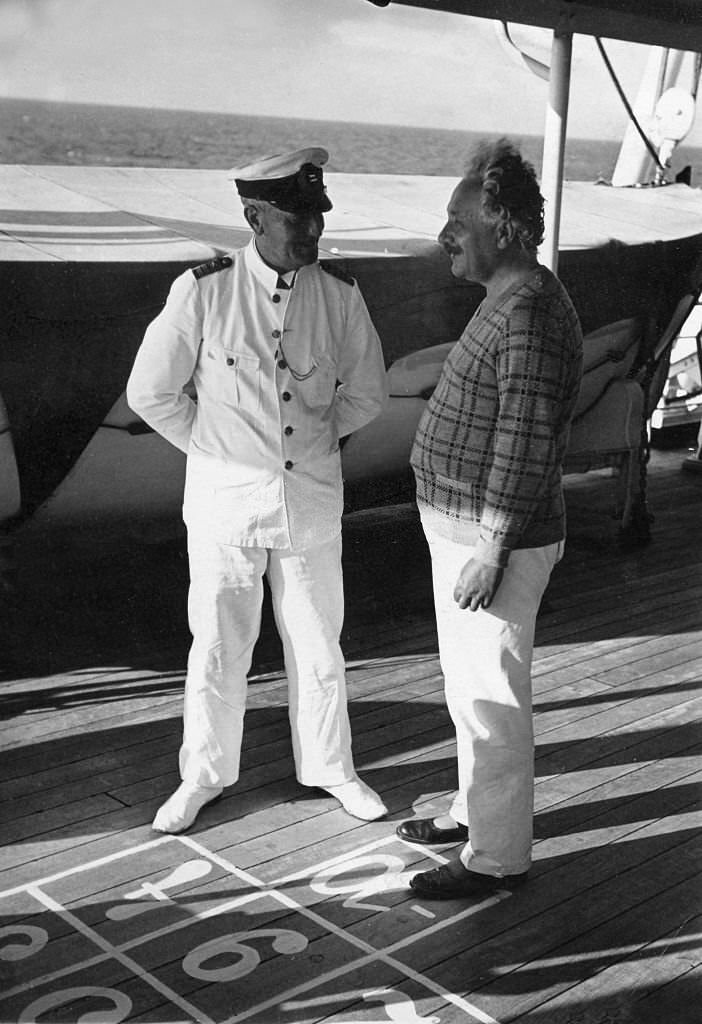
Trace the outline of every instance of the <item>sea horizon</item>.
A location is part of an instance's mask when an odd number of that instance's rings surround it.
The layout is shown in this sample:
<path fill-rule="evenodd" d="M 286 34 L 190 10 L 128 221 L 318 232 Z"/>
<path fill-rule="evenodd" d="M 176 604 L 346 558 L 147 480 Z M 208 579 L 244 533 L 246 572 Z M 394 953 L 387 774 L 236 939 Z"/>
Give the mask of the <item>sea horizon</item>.
<path fill-rule="evenodd" d="M 27 99 L 0 99 L 0 163 L 118 166 L 122 167 L 155 166 L 212 169 L 226 169 L 263 154 L 317 144 L 329 150 L 328 172 L 460 176 L 468 151 L 478 139 L 508 135 L 541 174 L 542 136 L 501 131 L 497 125 L 494 132 L 339 121 L 268 117 L 200 111 L 85 104 Z M 568 138 L 565 153 L 565 177 L 570 180 L 609 181 L 615 168 L 620 140 Z M 702 148 L 683 144 L 676 150 L 668 176 L 669 181 L 687 165 L 691 165 L 693 186 L 702 178 Z"/>

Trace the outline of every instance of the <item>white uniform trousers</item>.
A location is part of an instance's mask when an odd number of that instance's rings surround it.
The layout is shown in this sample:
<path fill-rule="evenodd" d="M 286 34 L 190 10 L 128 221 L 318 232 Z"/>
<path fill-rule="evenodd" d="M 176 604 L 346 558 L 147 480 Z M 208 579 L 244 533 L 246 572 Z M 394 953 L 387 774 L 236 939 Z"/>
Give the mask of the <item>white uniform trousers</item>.
<path fill-rule="evenodd" d="M 238 779 L 247 687 L 247 675 L 260 629 L 264 574 L 268 575 L 276 624 L 283 643 L 293 752 L 298 781 L 304 785 L 338 785 L 350 780 L 354 773 L 346 696 L 345 665 L 339 642 L 344 612 L 340 535 L 326 543 L 301 551 L 228 546 L 214 540 L 205 527 L 189 528 L 188 543 L 191 579 L 188 607 L 192 641 L 185 688 L 184 735 L 179 759 L 182 780 L 206 786 L 228 786 Z"/>
<path fill-rule="evenodd" d="M 424 527 L 431 553 L 440 660 L 444 676 L 447 705 L 457 732 L 458 789 L 449 812 L 454 820 L 469 827 L 469 839 L 460 854 L 464 866 L 479 873 L 501 876 L 524 872 L 530 867 L 533 829 L 534 745 L 532 711 L 531 665 L 537 611 L 552 570 L 562 554 L 563 543 L 512 552 L 501 583 L 490 607 L 473 612 L 459 607 L 452 596 L 458 577 L 474 548 L 439 537 L 425 522 Z"/>

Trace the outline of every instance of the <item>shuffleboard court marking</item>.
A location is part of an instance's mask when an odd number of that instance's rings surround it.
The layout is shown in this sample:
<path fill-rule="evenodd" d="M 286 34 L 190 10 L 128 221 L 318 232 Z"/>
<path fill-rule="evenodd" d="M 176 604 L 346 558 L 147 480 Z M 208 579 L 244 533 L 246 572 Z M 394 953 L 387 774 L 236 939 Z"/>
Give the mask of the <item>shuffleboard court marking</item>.
<path fill-rule="evenodd" d="M 279 888 L 298 881 L 329 902 L 350 909 L 392 913 L 394 907 L 367 902 L 370 897 L 406 889 L 410 872 L 401 870 L 404 861 L 390 850 L 407 847 L 395 835 L 376 840 L 267 882 L 187 836 L 163 836 L 133 847 L 0 891 L 0 900 L 23 892 L 86 939 L 89 947 L 99 951 L 59 969 L 33 977 L 3 991 L 0 1003 L 29 991 L 64 981 L 113 960 L 197 1024 L 238 1024 L 276 1007 L 290 1009 L 332 1003 L 345 999 L 380 1002 L 388 1020 L 440 1023 L 441 1017 L 419 1017 L 412 999 L 397 988 L 377 985 L 314 997 L 313 991 L 374 964 L 382 964 L 402 979 L 415 982 L 422 990 L 459 1009 L 473 1024 L 500 1024 L 497 1020 L 398 959 L 395 954 L 460 922 L 511 895 L 500 892 L 443 920 L 422 905 L 410 904 L 408 909 L 432 923 L 379 949 Z M 354 948 L 358 956 L 223 1019 L 205 1012 L 141 965 L 130 953 L 151 942 L 168 937 L 209 919 L 213 920 L 263 899 L 270 900 Z M 107 909 L 104 917 L 111 922 L 134 922 L 155 906 L 178 907 L 178 897 L 172 898 L 168 891 L 205 877 L 213 864 L 249 889 L 198 912 L 188 909 L 186 917 L 118 942 L 111 941 L 44 889 L 56 883 L 169 844 L 175 844 L 198 857 L 175 866 L 170 865 L 160 880 L 139 883 L 120 897 L 126 902 Z M 112 1003 L 109 1019 L 115 1024 L 127 1018 L 133 1007 L 128 996 L 117 989 L 84 984 L 41 994 L 18 1016 L 20 1021 L 28 1020 L 27 1013 L 42 1013 L 83 997 L 100 996 Z M 51 943 L 47 930 L 20 923 L 0 929 L 0 941 L 13 935 L 24 943 L 0 943 L 0 961 L 23 960 Z M 307 942 L 302 932 L 265 928 L 226 935 L 244 950 L 246 941 L 262 936 L 274 936 L 274 951 L 289 955 Z M 190 960 L 199 962 L 204 956 L 201 945 L 188 952 L 182 962 L 187 974 Z M 432 850 L 422 850 L 422 856 L 443 864 L 447 859 Z M 250 967 L 242 967 L 242 975 L 254 970 L 260 959 L 251 950 Z M 214 950 L 219 939 L 209 942 Z"/>
<path fill-rule="evenodd" d="M 44 886 L 66 877 L 107 865 L 122 858 L 132 856 L 145 850 L 176 841 L 178 837 L 169 835 L 163 835 L 153 840 L 92 860 L 30 882 L 20 884 L 0 892 L 0 899 L 25 891 L 31 886 Z"/>
<path fill-rule="evenodd" d="M 200 1024 L 215 1024 L 215 1022 L 185 1000 L 176 992 L 164 985 L 155 977 L 140 966 L 138 962 L 129 957 L 107 941 L 97 932 L 88 926 L 79 918 L 41 890 L 37 888 L 33 895 L 46 906 L 101 949 L 112 958 L 119 962 L 136 976 L 140 978 L 178 1007 Z"/>
<path fill-rule="evenodd" d="M 268 1000 L 257 1012 L 280 1004 L 291 999 L 296 995 L 363 966 L 365 962 L 380 961 L 419 983 L 442 998 L 466 1012 L 470 1018 L 483 1024 L 500 1024 L 497 1020 L 479 1009 L 461 997 L 447 991 L 426 976 L 393 957 L 390 953 L 403 948 L 454 923 L 461 921 L 511 895 L 508 891 L 496 894 L 465 910 L 395 943 L 385 949 L 377 949 L 358 937 L 294 900 L 287 894 L 274 889 L 268 889 L 269 894 L 273 895 L 286 905 L 366 953 L 362 960 L 318 977 L 312 982 L 298 986 L 295 990 L 277 995 L 274 1000 Z M 363 847 L 364 853 L 372 853 L 374 849 L 387 846 L 395 840 L 392 836 Z M 253 1015 L 253 1008 L 243 1014 L 229 1018 L 224 1024 L 235 1024 Z M 182 841 L 204 855 L 207 851 L 196 842 L 184 835 Z M 357 859 L 357 851 L 350 851 L 345 857 L 332 858 L 336 866 L 347 860 Z M 218 863 L 226 869 L 230 862 L 216 854 Z M 445 861 L 440 855 L 433 854 L 434 859 Z"/>
<path fill-rule="evenodd" d="M 424 907 L 416 904 L 412 905 L 410 909 L 414 912 L 422 916 L 429 918 L 435 918 L 436 916 L 433 912 Z"/>

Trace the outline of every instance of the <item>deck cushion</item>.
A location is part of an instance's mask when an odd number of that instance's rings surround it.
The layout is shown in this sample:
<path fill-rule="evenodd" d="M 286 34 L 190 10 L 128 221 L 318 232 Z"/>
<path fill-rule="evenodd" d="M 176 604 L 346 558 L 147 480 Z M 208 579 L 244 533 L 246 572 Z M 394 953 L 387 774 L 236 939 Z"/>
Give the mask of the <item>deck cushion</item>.
<path fill-rule="evenodd" d="M 449 352 L 455 344 L 455 340 L 419 350 L 395 361 L 388 370 L 387 379 L 389 394 L 393 396 L 420 396 L 428 398 L 437 385 L 443 364 Z"/>
<path fill-rule="evenodd" d="M 603 326 L 584 336 L 583 377 L 574 415 L 578 417 L 592 407 L 613 380 L 626 377 L 632 368 L 637 353 L 641 332 L 640 321 L 636 318 L 628 318 Z M 396 360 L 388 370 L 387 379 L 389 394 L 395 396 L 429 396 L 438 382 L 443 364 L 455 341 L 451 341 L 419 350 Z"/>
<path fill-rule="evenodd" d="M 583 341 L 583 375 L 579 394 L 574 413 L 575 420 L 593 407 L 613 380 L 624 378 L 629 374 L 635 360 L 641 335 L 640 321 L 636 318 L 627 318 L 603 326 L 585 335 Z"/>

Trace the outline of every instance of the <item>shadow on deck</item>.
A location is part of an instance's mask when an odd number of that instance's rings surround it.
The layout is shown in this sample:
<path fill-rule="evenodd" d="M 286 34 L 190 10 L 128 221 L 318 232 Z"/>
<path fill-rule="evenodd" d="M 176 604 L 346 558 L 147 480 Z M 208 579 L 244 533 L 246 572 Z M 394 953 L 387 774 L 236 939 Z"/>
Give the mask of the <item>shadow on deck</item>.
<path fill-rule="evenodd" d="M 553 575 L 539 615 L 534 666 L 534 714 L 536 738 L 535 861 L 527 887 L 477 904 L 417 904 L 407 888 L 407 876 L 441 861 L 450 851 L 413 848 L 393 835 L 396 820 L 442 811 L 455 784 L 455 745 L 443 698 L 432 612 L 428 557 L 415 511 L 409 505 L 347 518 L 344 535 L 347 612 L 344 636 L 356 764 L 389 805 L 389 820 L 364 825 L 349 817 L 322 791 L 303 788 L 294 780 L 280 652 L 268 605 L 252 669 L 241 778 L 184 838 L 157 837 L 148 827 L 155 808 L 175 784 L 187 642 L 185 608 L 187 569 L 182 544 L 112 552 L 77 566 L 64 554 L 27 565 L 14 601 L 3 613 L 7 647 L 2 688 L 0 904 L 8 946 L 0 947 L 0 968 L 5 974 L 0 1020 L 73 1021 L 88 1010 L 114 1021 L 376 1022 L 381 1020 L 550 1024 L 694 1024 L 700 975 L 700 689 L 702 674 L 702 547 L 699 542 L 702 475 L 680 473 L 683 451 L 654 451 L 649 478 L 653 541 L 635 552 L 617 550 L 610 478 L 596 473 L 567 479 L 570 532 L 566 556 Z"/>

